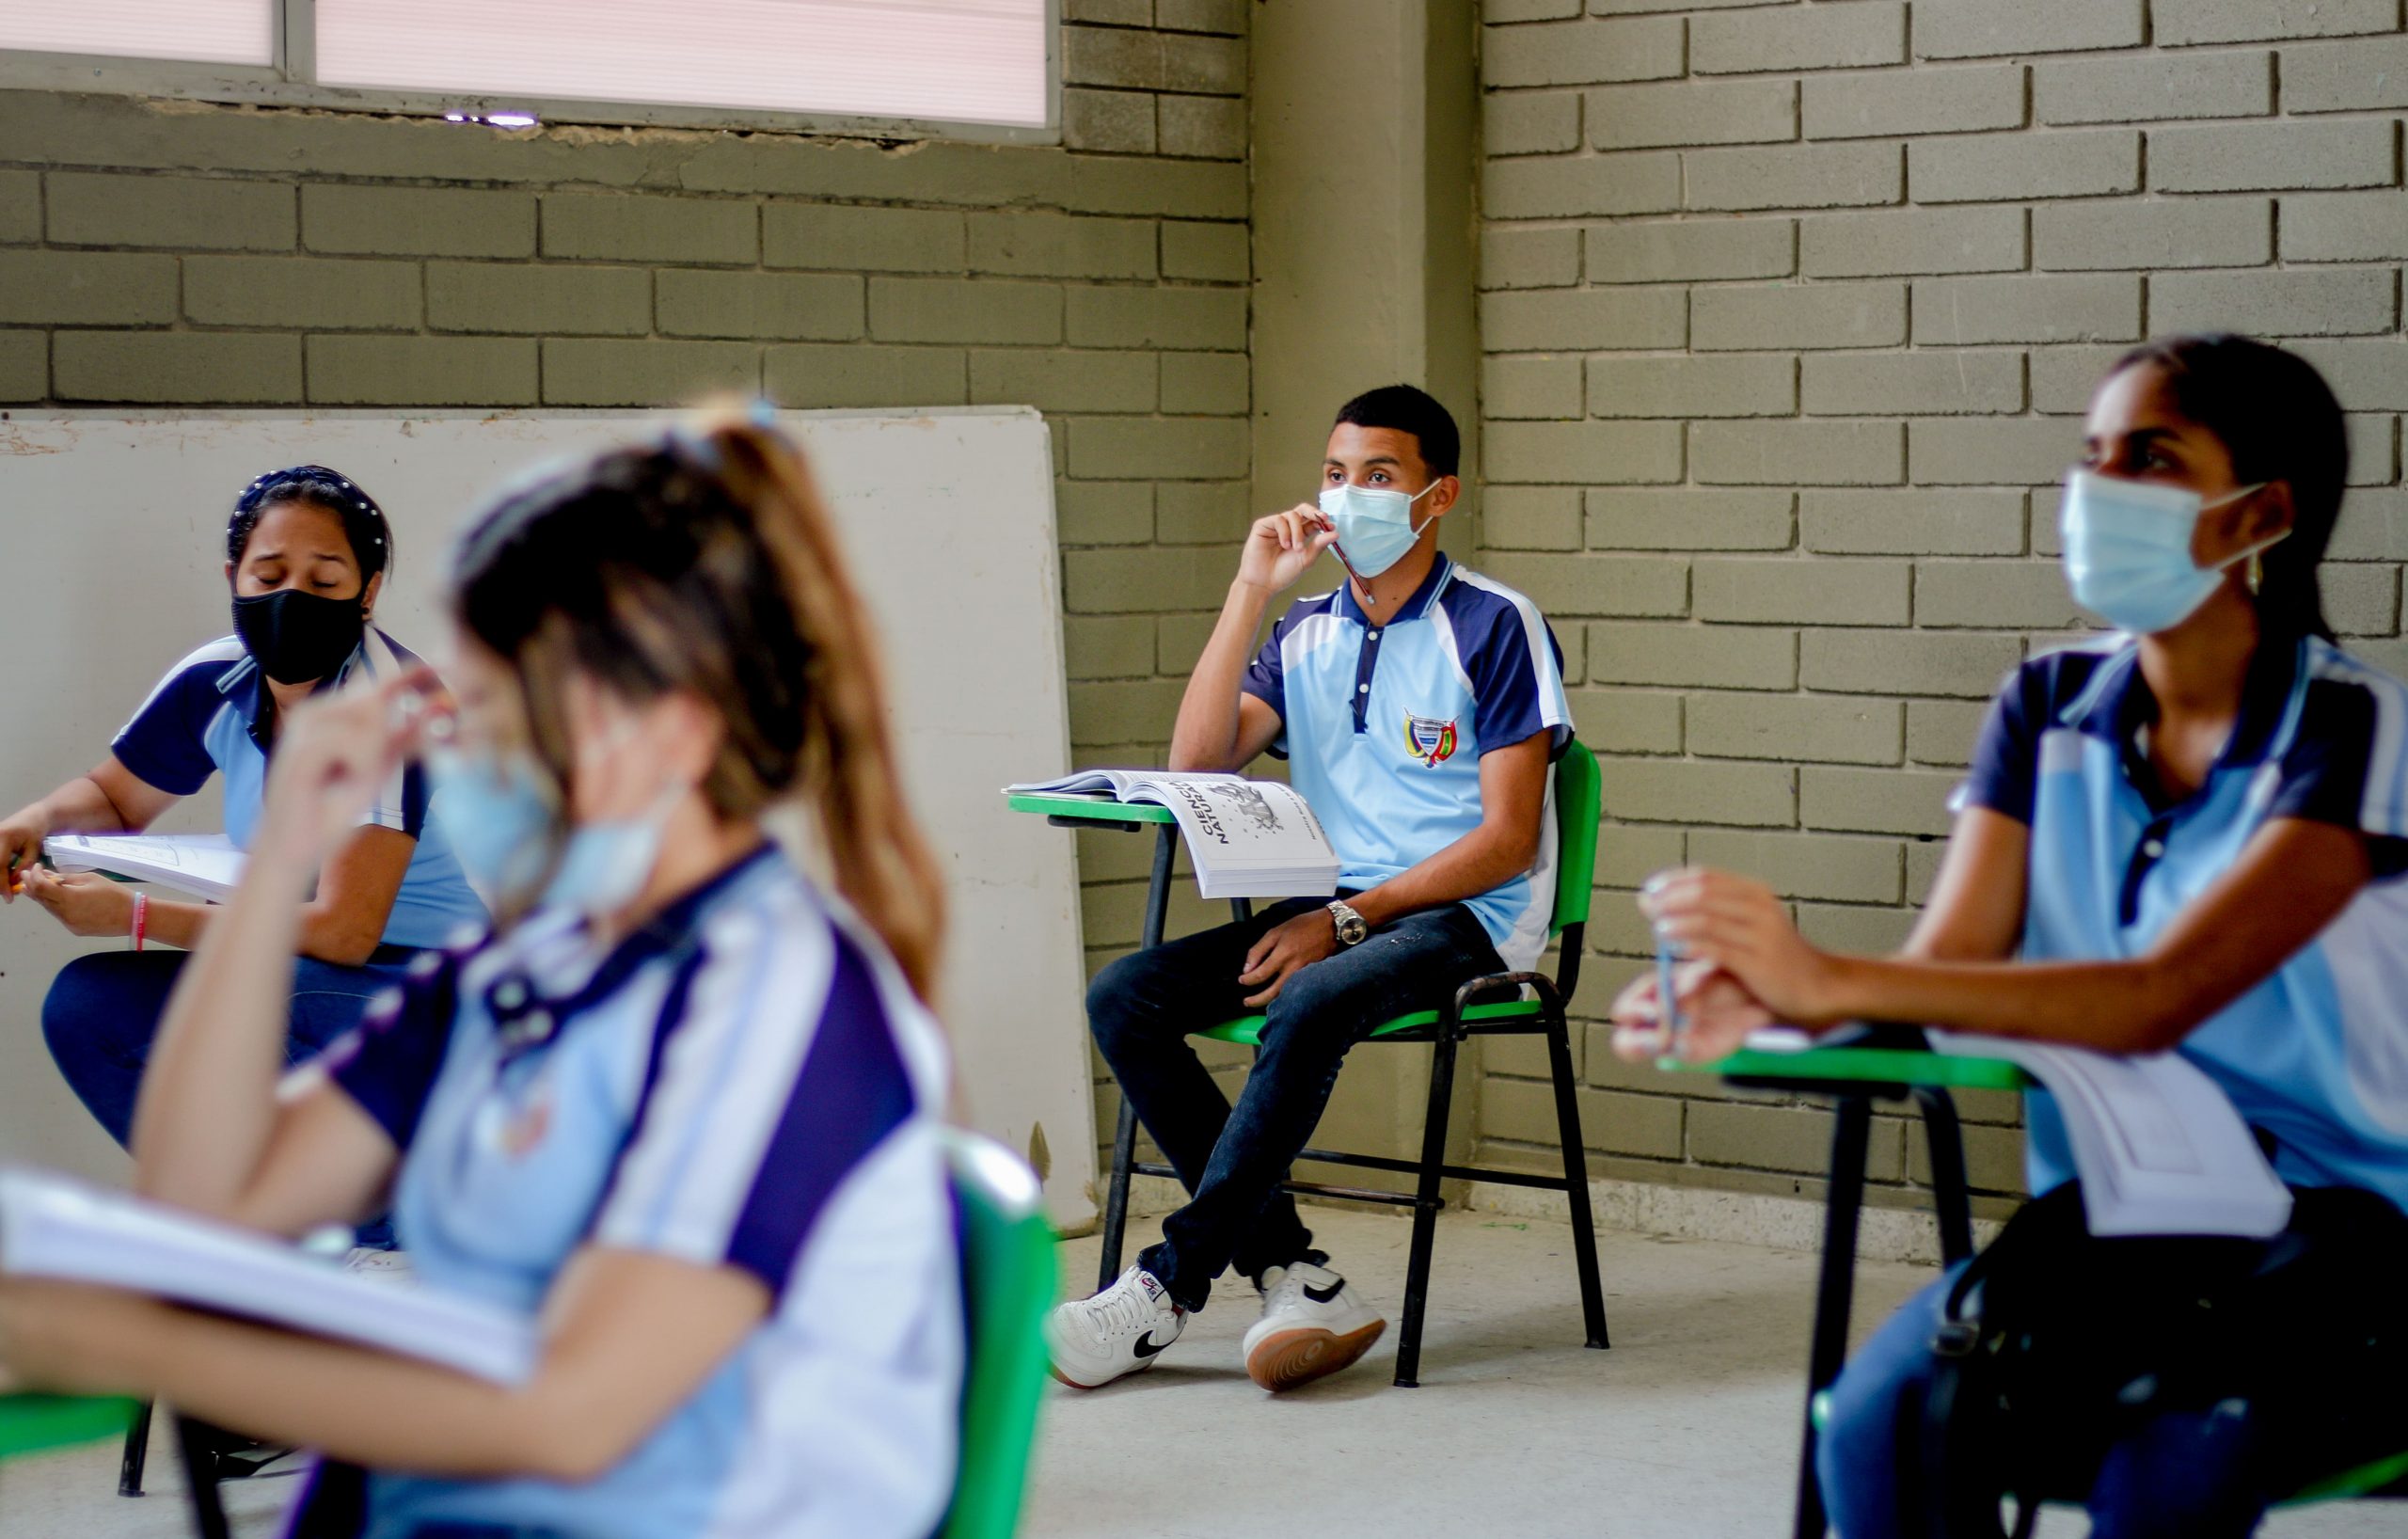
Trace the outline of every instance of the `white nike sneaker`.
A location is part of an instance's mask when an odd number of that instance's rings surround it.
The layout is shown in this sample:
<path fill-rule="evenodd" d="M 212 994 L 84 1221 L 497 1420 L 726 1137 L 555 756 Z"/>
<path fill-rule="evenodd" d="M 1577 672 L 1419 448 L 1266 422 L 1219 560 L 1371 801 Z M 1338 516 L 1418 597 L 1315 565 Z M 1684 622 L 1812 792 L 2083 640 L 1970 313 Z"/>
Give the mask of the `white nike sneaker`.
<path fill-rule="evenodd" d="M 1114 1283 L 1088 1298 L 1062 1303 L 1050 1311 L 1043 1325 L 1054 1375 L 1069 1386 L 1090 1389 L 1152 1366 L 1156 1355 L 1174 1341 L 1182 1330 L 1188 1312 L 1174 1303 L 1159 1279 L 1133 1263 Z"/>
<path fill-rule="evenodd" d="M 1349 1367 L 1374 1344 L 1385 1329 L 1386 1320 L 1361 1299 L 1341 1276 L 1315 1262 L 1300 1261 L 1291 1267 L 1268 1269 L 1262 1278 L 1263 1309 L 1260 1319 L 1245 1332 L 1243 1343 L 1247 1372 L 1261 1388 L 1275 1391 L 1291 1388 Z"/>

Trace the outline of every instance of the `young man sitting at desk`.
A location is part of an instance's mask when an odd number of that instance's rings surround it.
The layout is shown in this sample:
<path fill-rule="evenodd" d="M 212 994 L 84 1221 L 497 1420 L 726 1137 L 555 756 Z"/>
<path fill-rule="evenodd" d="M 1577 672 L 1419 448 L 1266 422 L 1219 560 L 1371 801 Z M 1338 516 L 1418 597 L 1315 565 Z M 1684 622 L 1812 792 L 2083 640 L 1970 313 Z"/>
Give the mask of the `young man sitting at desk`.
<path fill-rule="evenodd" d="M 1328 440 L 1319 500 L 1259 518 L 1249 530 L 1228 599 L 1184 694 L 1168 754 L 1174 770 L 1240 770 L 1266 750 L 1284 758 L 1342 863 L 1338 899 L 1300 898 L 1123 959 L 1098 975 L 1087 995 L 1092 1031 L 1121 1088 L 1191 1194 L 1153 1245 L 1106 1290 L 1055 1309 L 1046 1329 L 1056 1376 L 1085 1388 L 1148 1367 L 1205 1303 L 1213 1278 L 1232 1265 L 1261 1291 L 1262 1316 L 1244 1337 L 1247 1372 L 1265 1389 L 1288 1388 L 1351 1365 L 1377 1340 L 1386 1323 L 1314 1246 L 1281 1182 L 1323 1113 L 1347 1049 L 1394 1016 L 1437 1007 L 1468 978 L 1533 964 L 1546 939 L 1555 857 L 1550 763 L 1571 738 L 1558 644 L 1529 599 L 1452 563 L 1437 549 L 1436 525 L 1460 498 L 1458 428 L 1444 405 L 1401 384 L 1369 391 L 1342 407 Z M 1233 1109 L 1186 1041 L 1189 1034 L 1252 1011 L 1266 1014 L 1259 1055 Z M 1274 597 L 1302 578 L 1323 550 L 1334 550 L 1349 575 L 1338 591 L 1296 599 L 1258 654 L 1253 642 Z"/>

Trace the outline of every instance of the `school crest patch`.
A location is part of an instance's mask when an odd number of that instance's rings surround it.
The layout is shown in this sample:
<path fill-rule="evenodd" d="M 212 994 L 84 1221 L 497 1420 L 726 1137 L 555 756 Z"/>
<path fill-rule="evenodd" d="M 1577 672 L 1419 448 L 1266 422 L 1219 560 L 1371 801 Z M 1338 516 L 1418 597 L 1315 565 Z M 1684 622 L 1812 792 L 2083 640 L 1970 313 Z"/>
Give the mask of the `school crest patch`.
<path fill-rule="evenodd" d="M 1458 737 L 1456 721 L 1408 715 L 1405 722 L 1405 737 L 1408 753 L 1431 769 L 1450 757 L 1456 750 Z"/>

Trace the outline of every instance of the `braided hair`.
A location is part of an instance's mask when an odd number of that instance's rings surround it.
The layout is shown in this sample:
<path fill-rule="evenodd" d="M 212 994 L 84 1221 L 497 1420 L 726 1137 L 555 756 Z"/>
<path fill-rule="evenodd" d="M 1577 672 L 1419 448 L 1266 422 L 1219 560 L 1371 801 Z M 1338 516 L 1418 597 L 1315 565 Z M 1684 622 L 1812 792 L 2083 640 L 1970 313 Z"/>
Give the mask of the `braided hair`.
<path fill-rule="evenodd" d="M 259 521 L 270 508 L 295 500 L 322 507 L 340 517 L 364 584 L 390 567 L 393 554 L 392 538 L 387 516 L 366 490 L 335 470 L 320 465 L 306 464 L 261 474 L 239 493 L 227 529 L 227 560 L 239 564 Z"/>

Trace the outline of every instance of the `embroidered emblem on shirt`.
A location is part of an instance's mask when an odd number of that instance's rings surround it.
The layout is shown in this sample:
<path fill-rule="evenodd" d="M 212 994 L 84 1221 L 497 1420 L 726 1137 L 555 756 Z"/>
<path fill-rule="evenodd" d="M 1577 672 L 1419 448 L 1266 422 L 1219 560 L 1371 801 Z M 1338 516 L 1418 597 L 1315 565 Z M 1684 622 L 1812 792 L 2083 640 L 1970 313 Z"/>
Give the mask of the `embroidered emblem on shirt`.
<path fill-rule="evenodd" d="M 1431 769 L 1453 755 L 1457 745 L 1457 724 L 1455 721 L 1408 715 L 1405 723 L 1405 738 L 1408 753 Z"/>

